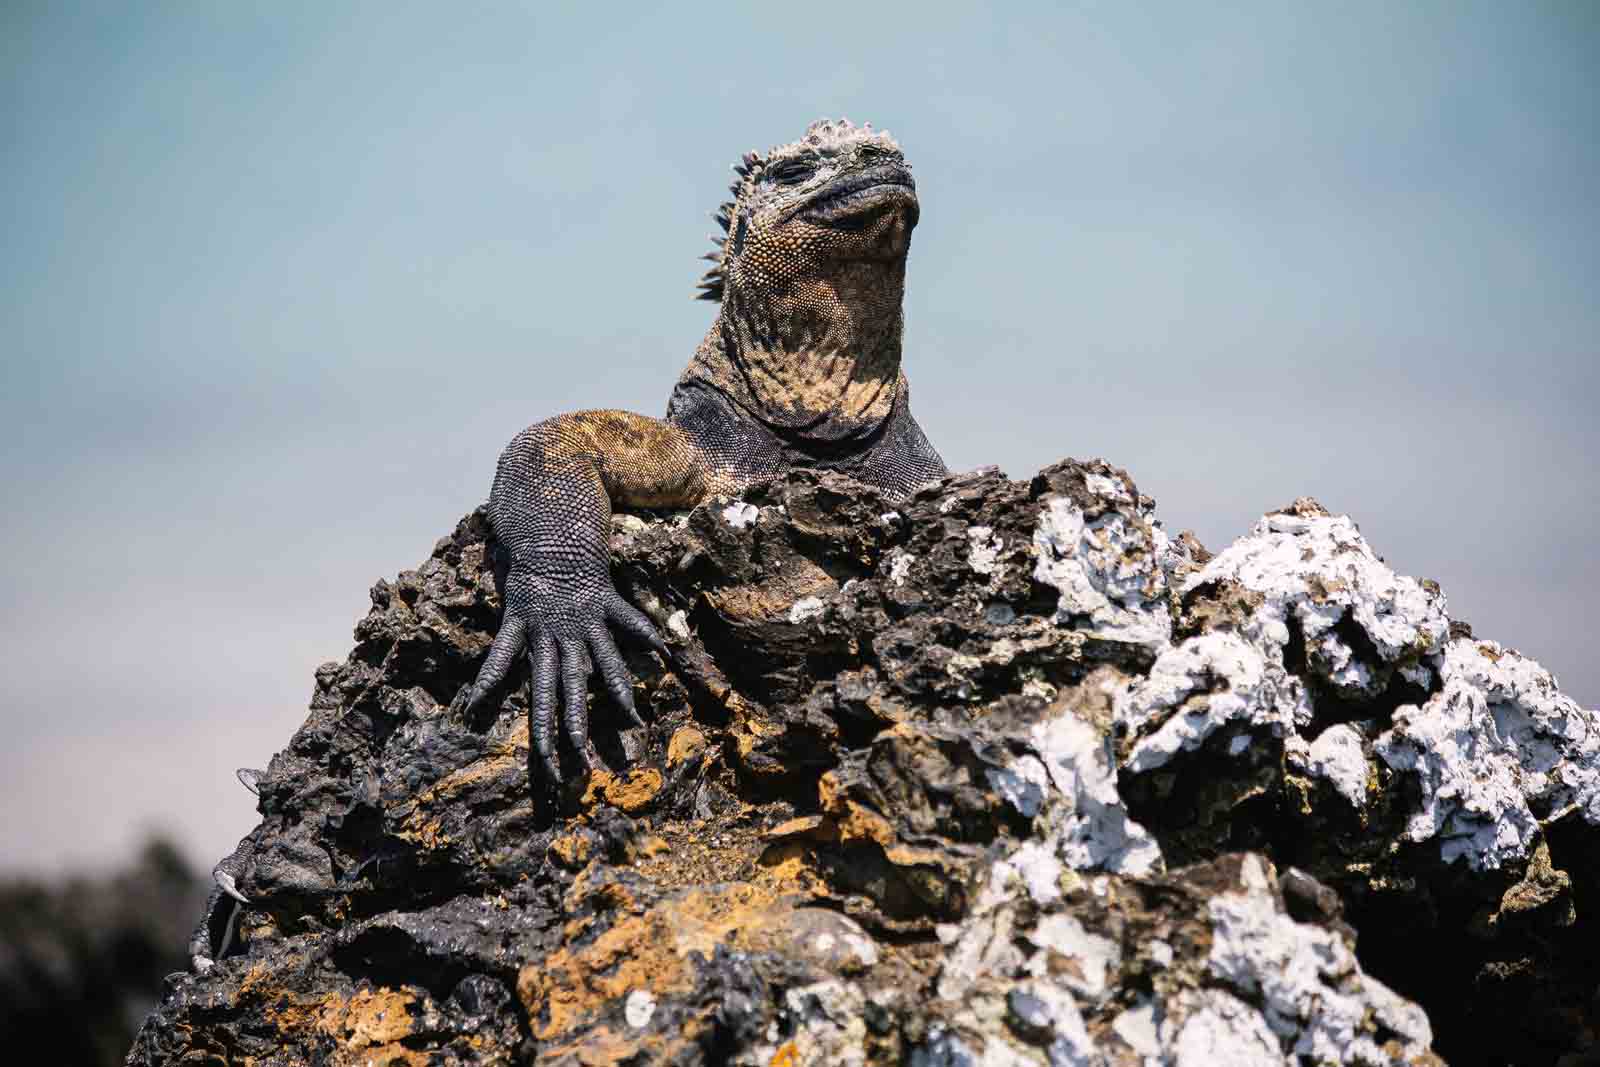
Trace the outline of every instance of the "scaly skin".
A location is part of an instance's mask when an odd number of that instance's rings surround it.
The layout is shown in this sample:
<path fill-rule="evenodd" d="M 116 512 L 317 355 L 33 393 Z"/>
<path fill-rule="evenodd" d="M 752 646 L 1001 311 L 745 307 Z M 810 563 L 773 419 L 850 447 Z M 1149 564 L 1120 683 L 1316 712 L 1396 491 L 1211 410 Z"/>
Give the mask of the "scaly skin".
<path fill-rule="evenodd" d="M 906 257 L 919 210 L 914 184 L 898 145 L 887 134 L 844 121 L 814 123 L 801 140 L 740 161 L 733 195 L 716 216 L 724 231 L 700 296 L 720 302 L 718 314 L 674 389 L 664 421 L 615 410 L 576 412 L 539 422 L 515 436 L 500 458 L 489 502 L 490 522 L 511 560 L 502 625 L 465 700 L 471 713 L 488 701 L 524 652 L 531 663 L 531 740 L 551 780 L 560 783 L 555 724 L 559 690 L 566 733 L 586 766 L 595 760 L 588 738 L 586 701 L 589 674 L 595 669 L 614 699 L 636 721 L 631 679 L 610 627 L 664 649 L 648 618 L 618 595 L 608 573 L 608 539 L 612 507 L 687 507 L 800 467 L 840 470 L 896 496 L 944 475 L 947 469 L 909 412 L 909 387 L 901 368 L 902 306 Z"/>

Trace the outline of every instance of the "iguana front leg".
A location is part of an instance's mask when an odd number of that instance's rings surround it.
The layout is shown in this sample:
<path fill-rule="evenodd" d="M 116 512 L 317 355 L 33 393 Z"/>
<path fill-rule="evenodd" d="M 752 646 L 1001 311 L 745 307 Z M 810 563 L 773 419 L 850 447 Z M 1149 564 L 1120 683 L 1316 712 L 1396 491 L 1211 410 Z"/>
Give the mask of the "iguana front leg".
<path fill-rule="evenodd" d="M 556 690 L 561 689 L 565 730 L 586 764 L 590 760 L 585 702 L 592 663 L 615 700 L 637 722 L 630 674 L 608 628 L 612 625 L 660 649 L 665 646 L 646 616 L 622 598 L 611 582 L 608 559 L 611 510 L 614 504 L 652 507 L 691 506 L 721 484 L 712 463 L 690 435 L 673 424 L 624 411 L 600 410 L 562 415 L 529 427 L 512 440 L 500 458 L 489 504 L 490 522 L 511 557 L 502 625 L 466 701 L 469 713 L 476 709 L 504 679 L 518 656 L 527 650 L 531 672 L 530 738 L 548 774 L 557 784 L 562 780 L 555 754 Z"/>

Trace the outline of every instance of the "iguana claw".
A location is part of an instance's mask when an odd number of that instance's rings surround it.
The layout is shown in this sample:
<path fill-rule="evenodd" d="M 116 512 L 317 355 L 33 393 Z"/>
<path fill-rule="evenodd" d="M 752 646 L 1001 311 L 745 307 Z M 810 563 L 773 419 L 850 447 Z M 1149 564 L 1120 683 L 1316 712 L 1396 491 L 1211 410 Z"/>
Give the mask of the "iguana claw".
<path fill-rule="evenodd" d="M 243 895 L 237 887 L 234 876 L 220 866 L 212 871 L 215 884 L 225 893 L 232 898 L 242 904 L 250 904 L 249 899 Z"/>

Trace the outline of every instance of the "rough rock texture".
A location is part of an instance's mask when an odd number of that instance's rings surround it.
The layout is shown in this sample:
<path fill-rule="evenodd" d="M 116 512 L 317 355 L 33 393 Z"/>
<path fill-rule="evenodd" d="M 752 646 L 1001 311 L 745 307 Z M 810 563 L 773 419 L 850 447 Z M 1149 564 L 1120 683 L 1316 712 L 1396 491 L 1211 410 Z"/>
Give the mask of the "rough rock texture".
<path fill-rule="evenodd" d="M 0 1046 L 8 1063 L 28 1047 L 39 1050 L 33 1061 L 86 1066 L 120 1064 L 137 1029 L 155 1005 L 163 974 L 185 964 L 183 941 L 206 892 L 205 882 L 168 841 L 159 838 L 148 841 L 133 862 L 104 876 L 77 876 L 58 880 L 8 879 L 0 883 Z"/>
<path fill-rule="evenodd" d="M 1450 622 L 1437 587 L 1390 572 L 1349 521 L 1300 500 L 1213 558 L 1190 536 L 1169 538 L 1126 474 L 1104 464 L 1065 461 L 1022 483 L 988 470 L 954 477 L 897 504 L 840 477 L 805 473 L 681 514 L 614 519 L 614 579 L 673 642 L 671 657 L 634 656 L 642 729 L 596 698 L 593 737 L 609 767 L 553 796 L 529 769 L 526 695 L 518 685 L 496 716 L 469 719 L 456 696 L 475 674 L 500 610 L 497 553 L 480 514 L 467 517 L 420 568 L 378 585 L 349 660 L 320 668 L 310 718 L 257 781 L 262 822 L 227 863 L 248 903 L 208 972 L 173 976 L 129 1054 L 129 1064 L 864 1064 L 965 1065 L 1551 1063 L 1597 1053 L 1600 905 L 1600 734 L 1537 665 Z"/>

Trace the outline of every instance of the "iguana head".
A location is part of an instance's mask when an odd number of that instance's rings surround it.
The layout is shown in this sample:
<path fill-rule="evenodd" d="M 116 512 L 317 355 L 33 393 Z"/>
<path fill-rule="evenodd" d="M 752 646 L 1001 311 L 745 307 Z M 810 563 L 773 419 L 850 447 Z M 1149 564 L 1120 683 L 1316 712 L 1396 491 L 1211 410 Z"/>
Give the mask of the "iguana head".
<path fill-rule="evenodd" d="M 730 187 L 733 199 L 723 204 L 715 217 L 724 234 L 713 238 L 718 248 L 704 258 L 714 262 L 700 282 L 701 299 L 722 301 L 731 289 L 768 299 L 807 281 L 836 282 L 854 289 L 889 270 L 899 275 L 919 213 L 915 184 L 900 147 L 888 133 L 842 120 L 814 122 L 799 140 L 762 153 L 748 152 L 734 168 L 737 178 Z"/>

